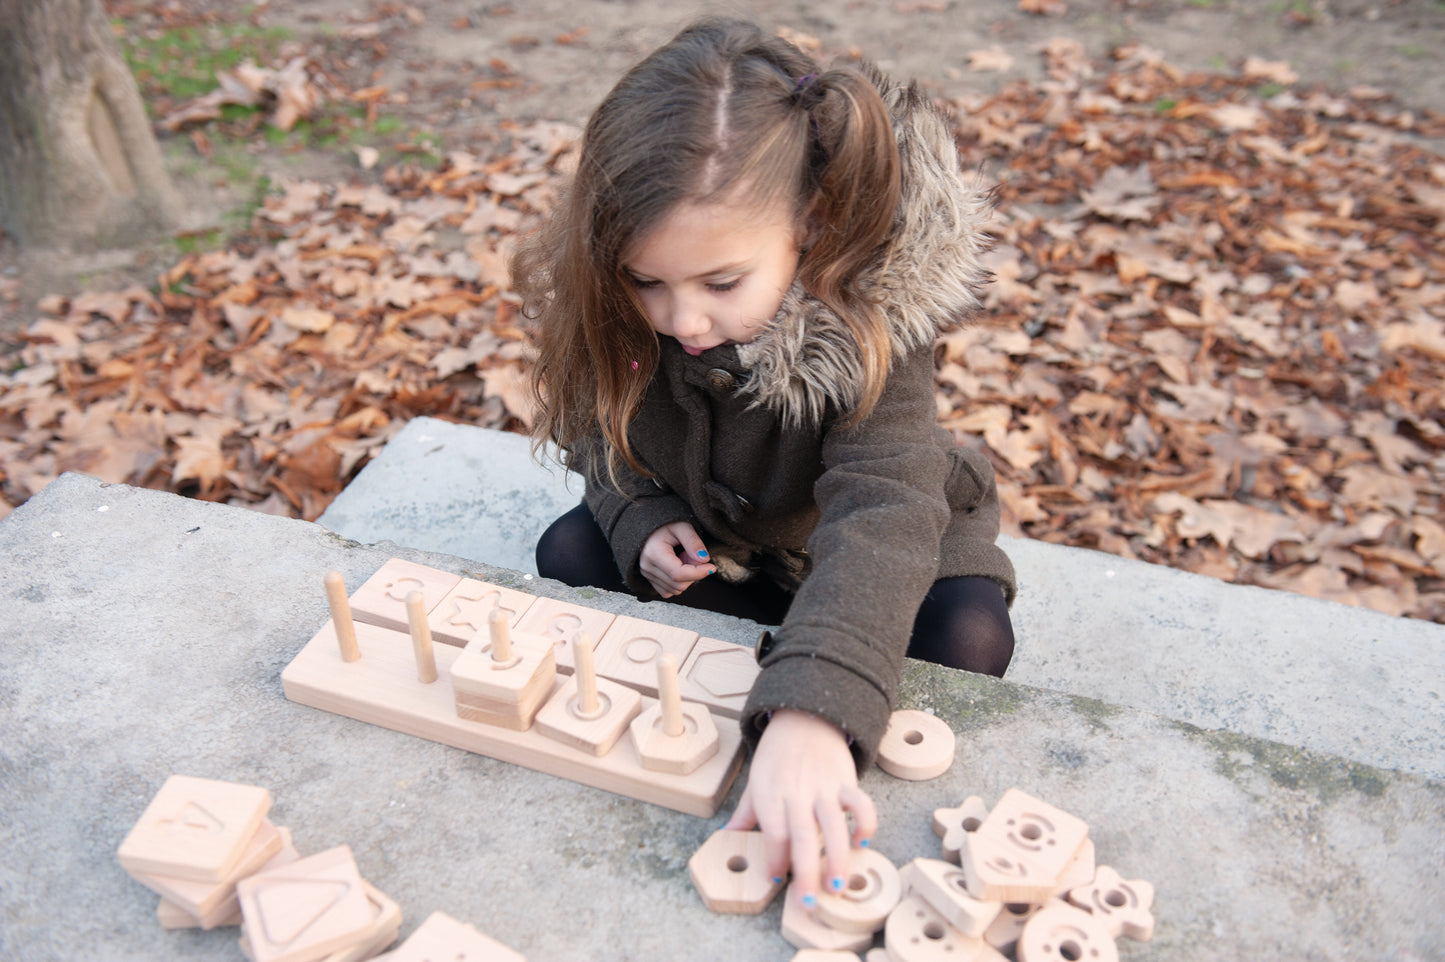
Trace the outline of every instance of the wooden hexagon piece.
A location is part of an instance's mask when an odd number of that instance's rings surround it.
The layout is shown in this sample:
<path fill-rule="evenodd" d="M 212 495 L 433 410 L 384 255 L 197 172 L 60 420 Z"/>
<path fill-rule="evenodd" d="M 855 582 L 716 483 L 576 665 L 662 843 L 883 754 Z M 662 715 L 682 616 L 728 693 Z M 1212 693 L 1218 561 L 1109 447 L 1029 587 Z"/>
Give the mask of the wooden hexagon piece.
<path fill-rule="evenodd" d="M 767 869 L 764 839 L 760 832 L 722 829 L 712 834 L 688 861 L 689 874 L 699 895 L 710 910 L 719 913 L 742 914 L 760 914 L 771 902 L 784 885 L 781 879 L 773 879 Z"/>
<path fill-rule="evenodd" d="M 1068 893 L 1067 898 L 1070 903 L 1089 912 L 1104 921 L 1112 937 L 1126 936 L 1137 941 L 1149 941 L 1152 937 L 1155 920 L 1151 910 L 1154 893 L 1153 884 L 1143 880 L 1123 880 L 1116 870 L 1107 866 L 1099 866 L 1092 882 L 1072 889 Z"/>
<path fill-rule="evenodd" d="M 661 703 L 654 703 L 639 714 L 631 723 L 629 732 L 643 769 L 681 774 L 689 774 L 718 752 L 719 736 L 715 723 L 706 707 L 690 703 L 682 703 L 683 731 L 677 735 L 669 735 L 665 728 Z"/>
<path fill-rule="evenodd" d="M 818 897 L 816 912 L 829 927 L 837 930 L 872 933 L 882 929 L 889 913 L 896 907 L 902 896 L 902 886 L 897 869 L 886 856 L 872 849 L 853 849 L 849 854 L 849 872 L 842 889 L 836 892 L 821 892 Z"/>
<path fill-rule="evenodd" d="M 906 780 L 928 780 L 943 774 L 951 766 L 954 755 L 956 736 L 945 721 L 926 712 L 908 709 L 894 712 L 879 746 L 877 757 L 879 767 L 891 775 Z"/>
<path fill-rule="evenodd" d="M 1024 926 L 1015 949 L 1019 962 L 1072 962 L 1077 959 L 1092 962 L 1119 962 L 1117 946 L 1103 919 L 1061 900 L 1054 900 L 1032 915 Z"/>

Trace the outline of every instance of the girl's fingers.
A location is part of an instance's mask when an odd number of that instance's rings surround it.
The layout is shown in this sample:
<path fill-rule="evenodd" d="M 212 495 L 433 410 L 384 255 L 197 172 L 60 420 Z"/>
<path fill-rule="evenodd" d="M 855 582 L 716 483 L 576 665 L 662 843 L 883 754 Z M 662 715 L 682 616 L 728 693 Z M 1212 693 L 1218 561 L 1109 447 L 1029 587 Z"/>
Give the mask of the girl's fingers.
<path fill-rule="evenodd" d="M 690 565 L 707 564 L 710 559 L 706 546 L 691 524 L 679 523 L 671 527 L 671 534 L 675 537 L 683 555 L 685 562 Z"/>
<path fill-rule="evenodd" d="M 854 828 L 851 841 L 852 847 L 858 847 L 877 833 L 878 819 L 876 808 L 870 796 L 857 785 L 848 785 L 839 791 L 839 800 L 843 808 L 853 815 Z"/>
<path fill-rule="evenodd" d="M 826 874 L 823 883 L 828 891 L 834 893 L 842 891 L 848 876 L 851 843 L 846 817 L 842 807 L 834 800 L 821 800 L 816 808 L 817 822 L 822 832 Z"/>
<path fill-rule="evenodd" d="M 758 826 L 758 820 L 749 793 L 745 792 L 737 808 L 723 828 L 729 830 L 748 831 Z"/>
<path fill-rule="evenodd" d="M 797 898 L 804 907 L 811 910 L 815 907 L 819 883 L 819 851 L 817 823 L 811 808 L 799 805 L 798 810 L 789 812 L 788 825 L 790 840 L 791 862 Z"/>

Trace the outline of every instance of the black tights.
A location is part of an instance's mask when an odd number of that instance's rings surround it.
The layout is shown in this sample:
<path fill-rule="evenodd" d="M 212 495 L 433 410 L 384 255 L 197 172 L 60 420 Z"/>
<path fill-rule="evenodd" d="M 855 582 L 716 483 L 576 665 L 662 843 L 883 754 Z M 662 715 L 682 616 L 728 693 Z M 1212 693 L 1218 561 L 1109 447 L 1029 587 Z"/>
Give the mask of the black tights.
<path fill-rule="evenodd" d="M 949 577 L 934 582 L 916 615 L 908 656 L 950 667 L 1002 677 L 1011 659 L 1014 646 L 1013 628 L 1001 589 L 993 580 L 982 577 Z M 545 531 L 537 544 L 536 559 L 540 575 L 577 587 L 585 586 L 632 594 L 623 581 L 611 549 L 585 503 L 564 514 Z M 669 602 L 746 618 L 767 625 L 780 625 L 793 599 L 791 594 L 763 577 L 739 585 L 712 578 L 695 583 Z"/>

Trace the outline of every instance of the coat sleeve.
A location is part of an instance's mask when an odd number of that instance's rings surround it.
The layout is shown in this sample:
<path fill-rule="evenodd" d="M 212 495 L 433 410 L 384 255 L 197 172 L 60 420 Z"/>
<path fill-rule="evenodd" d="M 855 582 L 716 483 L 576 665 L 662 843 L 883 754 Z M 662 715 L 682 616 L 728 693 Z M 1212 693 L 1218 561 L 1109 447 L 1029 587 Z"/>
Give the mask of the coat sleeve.
<path fill-rule="evenodd" d="M 955 465 L 948 449 L 938 443 L 930 348 L 912 354 L 891 372 L 881 399 L 869 417 L 853 427 L 831 430 L 823 444 L 824 472 L 814 488 L 820 516 L 807 548 L 813 564 L 767 654 L 745 709 L 744 733 L 755 743 L 772 711 L 795 708 L 830 720 L 847 734 L 860 771 L 872 762 L 892 710 L 916 613 L 939 571 L 941 542 L 952 518 L 946 490 Z"/>
<path fill-rule="evenodd" d="M 611 547 L 620 571 L 628 588 L 644 600 L 658 597 L 651 585 L 641 573 L 639 564 L 640 554 L 649 535 L 660 527 L 679 521 L 693 522 L 693 513 L 683 499 L 667 490 L 650 478 L 633 470 L 621 461 L 615 466 L 615 477 L 609 475 L 604 443 L 599 433 L 573 449 L 567 466 L 582 473 L 585 479 L 585 501 Z"/>

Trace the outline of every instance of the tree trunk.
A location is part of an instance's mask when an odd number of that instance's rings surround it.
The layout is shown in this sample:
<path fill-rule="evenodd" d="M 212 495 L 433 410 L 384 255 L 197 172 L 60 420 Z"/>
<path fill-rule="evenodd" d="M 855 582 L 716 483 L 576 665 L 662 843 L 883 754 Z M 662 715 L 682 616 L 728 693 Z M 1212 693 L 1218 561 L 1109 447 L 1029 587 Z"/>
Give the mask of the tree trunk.
<path fill-rule="evenodd" d="M 181 205 L 167 174 L 133 76 L 119 54 L 100 0 L 0 0 L 0 224 L 23 249 L 92 247 L 123 244 L 176 223 Z"/>

